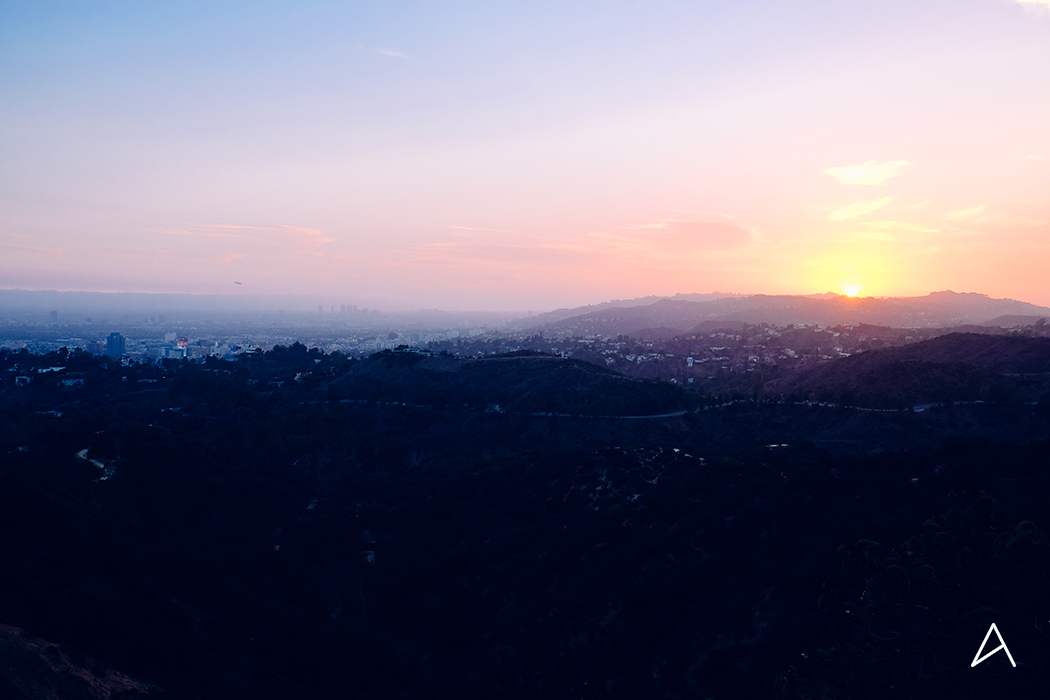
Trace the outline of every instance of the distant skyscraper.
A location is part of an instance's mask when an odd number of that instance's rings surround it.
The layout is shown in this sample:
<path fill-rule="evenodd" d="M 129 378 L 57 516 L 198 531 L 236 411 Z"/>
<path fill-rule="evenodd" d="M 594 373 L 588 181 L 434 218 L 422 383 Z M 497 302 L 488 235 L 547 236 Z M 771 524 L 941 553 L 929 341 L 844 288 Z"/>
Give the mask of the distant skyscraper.
<path fill-rule="evenodd" d="M 57 322 L 58 318 L 58 314 L 57 310 L 54 310 L 50 311 L 50 321 L 53 323 Z"/>
<path fill-rule="evenodd" d="M 126 353 L 126 344 L 125 339 L 121 334 L 114 332 L 108 336 L 106 344 L 106 355 L 115 358 L 120 358 Z"/>

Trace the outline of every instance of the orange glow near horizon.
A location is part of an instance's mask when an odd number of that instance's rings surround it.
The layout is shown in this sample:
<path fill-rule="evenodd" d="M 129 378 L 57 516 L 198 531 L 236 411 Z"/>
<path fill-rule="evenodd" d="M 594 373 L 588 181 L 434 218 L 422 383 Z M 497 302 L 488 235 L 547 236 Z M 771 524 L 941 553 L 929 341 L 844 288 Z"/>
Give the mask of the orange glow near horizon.
<path fill-rule="evenodd" d="M 493 3 L 487 11 L 422 3 L 407 16 L 392 3 L 260 3 L 248 27 L 240 13 L 155 8 L 127 14 L 117 3 L 101 3 L 95 20 L 82 24 L 76 11 L 57 11 L 74 31 L 55 31 L 55 8 L 25 2 L 0 25 L 4 107 L 0 116 L 0 289 L 304 296 L 380 309 L 543 310 L 674 293 L 839 294 L 855 297 L 919 296 L 946 289 L 1050 305 L 1050 131 L 1050 14 L 1048 0 L 980 0 L 959 13 L 945 0 L 936 14 L 927 3 L 816 3 L 801 13 L 794 3 L 640 3 L 614 1 L 601 12 L 542 3 Z"/>
<path fill-rule="evenodd" d="M 807 281 L 806 287 L 826 292 L 833 292 L 856 298 L 864 291 L 864 296 L 909 296 L 912 279 L 916 277 L 913 273 L 914 266 L 908 261 L 897 257 L 877 243 L 865 242 L 850 242 L 838 249 L 825 252 L 814 250 L 810 258 L 803 250 L 798 270 L 798 276 Z"/>

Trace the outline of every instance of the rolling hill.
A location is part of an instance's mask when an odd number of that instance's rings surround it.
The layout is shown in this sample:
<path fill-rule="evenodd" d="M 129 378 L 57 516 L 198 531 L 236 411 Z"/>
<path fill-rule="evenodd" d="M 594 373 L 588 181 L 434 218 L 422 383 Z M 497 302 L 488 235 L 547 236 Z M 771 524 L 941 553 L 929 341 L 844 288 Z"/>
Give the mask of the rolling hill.
<path fill-rule="evenodd" d="M 871 351 L 804 369 L 768 382 L 765 388 L 768 393 L 796 400 L 816 400 L 878 408 L 901 408 L 931 402 L 990 400 L 1039 401 L 1050 389 L 1050 338 L 1038 338 L 970 333 L 953 333 L 907 345 Z"/>
<path fill-rule="evenodd" d="M 342 399 L 396 402 L 430 406 L 455 405 L 488 406 L 511 413 L 555 413 L 559 414 L 625 416 L 668 413 L 680 410 L 684 404 L 681 390 L 671 385 L 629 378 L 590 363 L 541 353 L 523 352 L 472 359 L 386 351 L 356 364 L 352 369 L 329 385 L 329 393 Z"/>
<path fill-rule="evenodd" d="M 867 324 L 905 328 L 949 327 L 966 324 L 983 324 L 997 318 L 1037 319 L 1050 317 L 1050 308 L 1008 299 L 993 299 L 984 294 L 943 291 L 920 297 L 886 298 L 852 298 L 830 293 L 816 296 L 756 295 L 697 301 L 686 299 L 661 299 L 649 304 L 578 309 L 578 314 L 559 314 L 562 318 L 533 317 L 534 327 L 546 333 L 586 335 L 640 335 L 656 330 L 663 337 L 717 327 L 731 328 L 744 323 L 769 323 L 777 325 L 822 325 L 827 326 Z"/>

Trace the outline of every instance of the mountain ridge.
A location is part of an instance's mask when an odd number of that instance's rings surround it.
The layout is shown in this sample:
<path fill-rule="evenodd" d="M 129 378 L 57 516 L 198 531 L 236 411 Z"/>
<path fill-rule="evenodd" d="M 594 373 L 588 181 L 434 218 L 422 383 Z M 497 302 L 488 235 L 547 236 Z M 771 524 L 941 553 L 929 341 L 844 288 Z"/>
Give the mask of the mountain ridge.
<path fill-rule="evenodd" d="M 1050 393 L 1050 338 L 970 333 L 953 333 L 901 346 L 871 350 L 807 368 L 803 368 L 767 383 L 764 388 L 766 392 L 793 400 L 813 400 L 877 408 L 901 408 L 929 402 L 948 403 L 959 401 L 1030 401 L 1044 399 Z"/>
<path fill-rule="evenodd" d="M 980 293 L 961 293 L 945 290 L 918 297 L 870 297 L 779 295 L 726 296 L 700 301 L 662 297 L 650 304 L 610 306 L 593 310 L 581 306 L 582 313 L 569 315 L 532 326 L 539 332 L 597 334 L 608 336 L 637 334 L 649 329 L 665 329 L 664 334 L 674 331 L 686 334 L 702 326 L 709 328 L 720 323 L 730 327 L 744 323 L 770 323 L 776 325 L 857 325 L 863 323 L 901 328 L 949 327 L 967 324 L 981 325 L 998 318 L 1050 318 L 1050 308 L 1011 299 L 995 299 Z"/>

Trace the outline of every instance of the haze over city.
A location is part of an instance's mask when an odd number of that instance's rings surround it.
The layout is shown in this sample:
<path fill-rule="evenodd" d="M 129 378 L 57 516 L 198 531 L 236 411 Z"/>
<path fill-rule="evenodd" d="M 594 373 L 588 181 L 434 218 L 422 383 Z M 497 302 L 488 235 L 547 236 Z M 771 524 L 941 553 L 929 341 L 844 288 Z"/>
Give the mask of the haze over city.
<path fill-rule="evenodd" d="M 1050 289 L 1042 282 L 1050 257 L 1050 3 L 1045 0 L 891 0 L 879 3 L 795 2 L 647 2 L 384 4 L 311 2 L 285 5 L 91 3 L 5 4 L 0 10 L 0 251 L 0 288 L 250 295 L 306 294 L 351 304 L 365 297 L 389 309 L 542 310 L 631 297 L 714 291 L 781 294 L 920 295 L 945 288 L 1050 305 Z"/>

